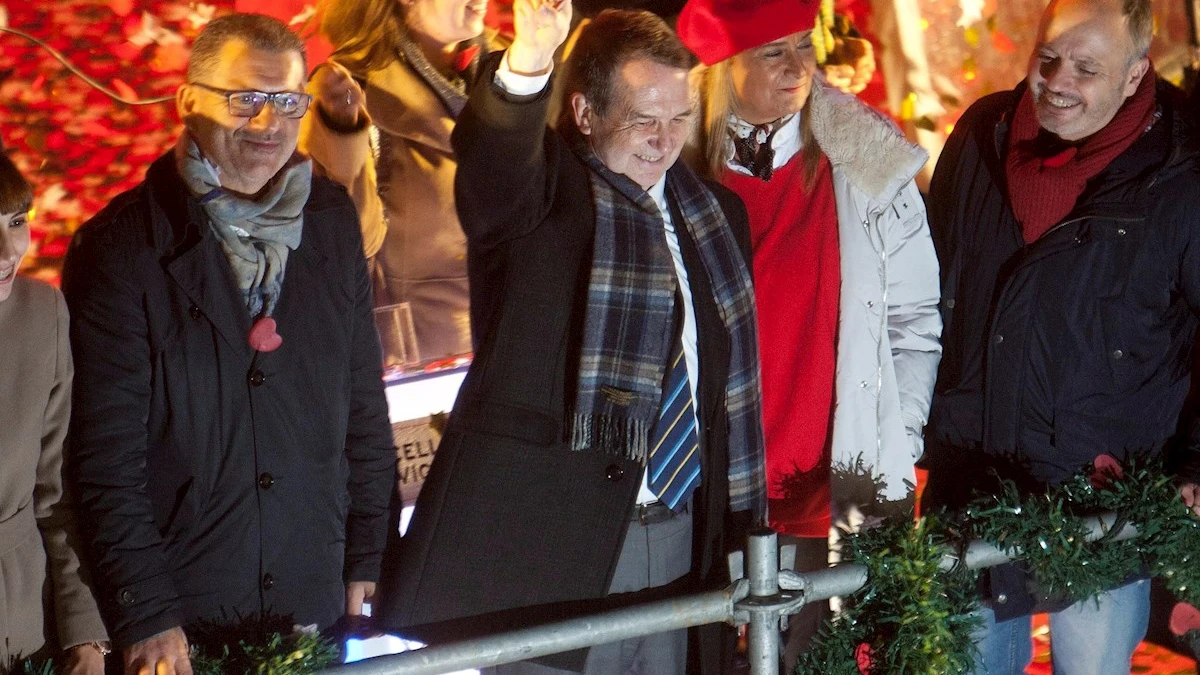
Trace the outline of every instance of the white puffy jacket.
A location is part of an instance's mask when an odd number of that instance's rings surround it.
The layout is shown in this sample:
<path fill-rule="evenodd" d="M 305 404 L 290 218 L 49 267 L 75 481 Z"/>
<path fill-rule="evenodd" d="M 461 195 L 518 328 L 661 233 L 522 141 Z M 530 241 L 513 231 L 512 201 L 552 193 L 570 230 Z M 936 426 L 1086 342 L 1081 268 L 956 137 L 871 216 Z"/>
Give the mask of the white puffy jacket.
<path fill-rule="evenodd" d="M 833 428 L 834 502 L 855 501 L 863 482 L 841 480 L 858 465 L 886 484 L 882 496 L 889 502 L 909 499 L 915 480 L 914 464 L 923 452 L 921 433 L 927 418 L 940 355 L 939 269 L 927 222 L 924 201 L 912 179 L 928 159 L 925 151 L 907 141 L 889 120 L 854 97 L 814 83 L 809 111 L 813 135 L 831 163 L 839 227 L 841 288 Z"/>

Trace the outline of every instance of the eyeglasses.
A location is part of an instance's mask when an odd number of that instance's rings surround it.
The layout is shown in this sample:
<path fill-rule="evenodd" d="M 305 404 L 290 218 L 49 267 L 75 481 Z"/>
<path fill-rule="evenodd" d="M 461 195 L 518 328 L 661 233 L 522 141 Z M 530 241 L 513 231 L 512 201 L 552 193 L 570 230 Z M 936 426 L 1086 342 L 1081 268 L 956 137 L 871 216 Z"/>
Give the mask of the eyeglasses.
<path fill-rule="evenodd" d="M 210 86 L 202 83 L 194 82 L 190 84 L 227 97 L 229 114 L 236 117 L 254 118 L 269 101 L 278 115 L 285 118 L 302 118 L 307 111 L 312 99 L 310 94 L 286 91 L 270 93 L 248 90 L 228 90 Z"/>

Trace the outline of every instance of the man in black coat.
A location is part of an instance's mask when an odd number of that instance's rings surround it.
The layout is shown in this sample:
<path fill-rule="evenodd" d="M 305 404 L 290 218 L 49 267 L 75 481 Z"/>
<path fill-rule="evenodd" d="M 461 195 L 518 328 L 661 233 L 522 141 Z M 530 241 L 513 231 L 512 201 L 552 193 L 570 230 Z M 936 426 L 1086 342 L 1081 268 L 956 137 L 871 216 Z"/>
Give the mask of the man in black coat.
<path fill-rule="evenodd" d="M 143 184 L 119 197 L 77 232 L 63 274 L 76 370 L 71 436 L 81 508 L 90 537 L 102 605 L 115 643 L 124 650 L 125 673 L 191 673 L 184 627 L 197 620 L 230 621 L 261 612 L 290 617 L 296 624 L 328 628 L 345 614 L 359 614 L 378 577 L 395 465 L 367 272 L 354 205 L 342 188 L 311 174 L 311 162 L 295 153 L 300 119 L 308 107 L 302 45 L 284 24 L 260 15 L 234 15 L 211 22 L 196 39 L 187 78 L 176 99 L 186 130 L 175 149 L 151 165 Z"/>
<path fill-rule="evenodd" d="M 930 189 L 930 223 L 942 268 L 943 354 L 926 436 L 929 477 L 926 499 L 930 505 L 961 506 L 974 491 L 993 492 L 999 488 L 991 470 L 1032 493 L 1078 474 L 1101 453 L 1123 459 L 1178 450 L 1184 464 L 1178 478 L 1184 502 L 1199 509 L 1195 467 L 1200 438 L 1191 419 L 1180 419 L 1188 391 L 1200 300 L 1200 185 L 1195 152 L 1189 148 L 1180 91 L 1156 78 L 1147 56 L 1153 21 L 1148 0 L 1054 0 L 1044 13 L 1027 80 L 1014 90 L 985 97 L 970 108 L 956 126 L 939 161 Z M 1134 581 L 1050 615 L 1055 672 L 1067 673 L 1128 673 L 1131 654 L 1147 630 L 1149 583 Z M 1029 660 L 1029 613 L 1035 604 L 1022 571 L 1008 566 L 990 571 L 979 673 L 1021 673 Z"/>
<path fill-rule="evenodd" d="M 677 159 L 695 115 L 686 80 L 692 57 L 663 22 L 648 12 L 603 12 L 582 34 L 567 63 L 565 113 L 557 134 L 544 127 L 552 55 L 567 33 L 571 2 L 518 1 L 516 41 L 507 53 L 493 55 L 451 137 L 458 160 L 456 203 L 468 239 L 476 354 L 405 536 L 388 544 L 377 616 L 387 628 L 434 639 L 542 620 L 685 587 L 726 583 L 723 536 L 740 534 L 764 504 L 761 421 L 746 214 L 736 196 L 717 185 L 702 182 Z M 594 673 L 628 672 L 640 660 L 641 672 L 682 673 L 686 640 L 682 630 L 641 643 L 593 649 L 584 664 L 577 653 L 546 661 L 558 667 Z M 661 433 L 662 409 L 687 408 L 667 416 L 684 424 L 686 442 Z M 512 672 L 546 672 L 531 664 L 518 664 Z M 671 474 L 685 480 L 660 485 Z"/>

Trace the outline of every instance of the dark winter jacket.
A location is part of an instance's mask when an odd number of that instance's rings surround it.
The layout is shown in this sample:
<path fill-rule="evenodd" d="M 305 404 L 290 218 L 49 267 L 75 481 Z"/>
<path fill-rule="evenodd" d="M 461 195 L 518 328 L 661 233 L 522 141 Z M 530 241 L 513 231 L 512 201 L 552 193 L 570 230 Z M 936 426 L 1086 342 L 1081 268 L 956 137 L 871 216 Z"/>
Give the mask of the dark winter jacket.
<path fill-rule="evenodd" d="M 386 628 L 400 631 L 418 625 L 491 614 L 445 633 L 406 631 L 436 640 L 461 636 L 463 630 L 501 629 L 598 609 L 590 601 L 606 596 L 640 485 L 642 467 L 616 454 L 571 451 L 564 426 L 574 393 L 595 227 L 589 170 L 544 123 L 550 88 L 533 97 L 511 97 L 493 84 L 499 57 L 490 58 L 451 137 L 459 160 L 456 190 L 460 219 L 468 238 L 476 356 L 450 416 L 450 423 L 419 497 L 407 535 L 389 542 L 376 617 Z M 731 345 L 694 241 L 679 236 L 696 310 L 700 367 L 698 390 L 702 430 L 702 483 L 694 496 L 693 571 L 699 583 L 726 582 L 723 536 L 728 532 L 728 437 L 724 405 Z M 744 206 L 730 190 L 709 184 L 748 258 L 749 233 Z M 579 665 L 566 656 L 558 667 Z"/>
<path fill-rule="evenodd" d="M 389 496 L 395 477 L 395 456 L 382 385 L 380 347 L 373 320 L 370 287 L 355 210 L 345 190 L 322 178 L 314 178 L 300 245 L 289 257 L 276 317 L 283 343 L 275 352 L 257 353 L 246 341 L 252 323 L 218 242 L 178 175 L 170 153 L 151 166 L 144 184 L 119 197 L 78 232 L 68 255 L 64 276 L 76 370 L 74 411 L 70 432 L 77 468 L 81 512 L 89 528 L 100 598 L 115 641 L 124 646 L 176 625 L 266 611 L 292 616 L 296 624 L 328 627 L 344 613 L 346 580 L 376 581 L 385 538 Z"/>
<path fill-rule="evenodd" d="M 1191 382 L 1191 357 L 1200 306 L 1200 178 L 1179 90 L 1161 81 L 1156 89 L 1160 116 L 1155 125 L 1089 183 L 1070 215 L 1035 242 L 1026 245 L 1007 199 L 1004 168 L 1008 121 L 1025 87 L 980 99 L 959 121 L 940 158 L 930 189 L 930 222 L 942 270 L 943 356 L 926 433 L 929 474 L 929 503 L 959 505 L 975 490 L 996 485 L 986 472 L 995 469 L 1031 489 L 1069 479 L 1102 452 L 1118 456 L 1179 450 L 1185 462 L 1194 462 L 1200 441 L 1182 412 Z"/>

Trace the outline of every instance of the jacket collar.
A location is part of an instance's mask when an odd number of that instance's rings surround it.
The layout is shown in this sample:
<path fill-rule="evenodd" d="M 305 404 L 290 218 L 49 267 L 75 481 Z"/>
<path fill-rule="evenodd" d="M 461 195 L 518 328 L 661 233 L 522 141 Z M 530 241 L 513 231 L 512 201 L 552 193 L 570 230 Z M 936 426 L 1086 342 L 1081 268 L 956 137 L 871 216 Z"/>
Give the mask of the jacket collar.
<path fill-rule="evenodd" d="M 809 105 L 810 124 L 814 137 L 834 168 L 841 171 L 855 187 L 877 204 L 889 204 L 905 185 L 913 179 L 926 163 L 928 155 L 923 149 L 909 142 L 889 119 L 860 102 L 854 97 L 839 91 L 815 79 Z"/>
<path fill-rule="evenodd" d="M 161 253 L 165 271 L 210 321 L 224 340 L 234 347 L 251 351 L 248 342 L 251 320 L 219 242 L 206 223 L 204 213 L 197 200 L 192 198 L 176 167 L 172 151 L 155 161 L 148 170 L 145 182 L 149 192 L 152 246 Z M 304 291 L 295 287 L 309 278 L 323 279 L 326 259 L 312 246 L 312 237 L 317 234 L 315 229 L 306 227 L 299 247 L 291 254 L 281 296 L 275 314 L 280 324 L 280 333 L 285 334 L 288 314 L 303 310 L 303 299 L 290 297 Z M 324 208 L 311 197 L 304 210 L 307 223 L 318 223 L 312 216 Z"/>
<path fill-rule="evenodd" d="M 455 121 L 431 87 L 402 59 L 394 58 L 381 68 L 364 72 L 361 65 L 365 62 L 365 52 L 348 56 L 343 59 L 359 79 L 365 81 L 366 107 L 372 124 L 386 134 L 405 139 L 451 154 L 450 136 Z M 486 33 L 478 42 L 486 49 L 491 34 Z"/>

